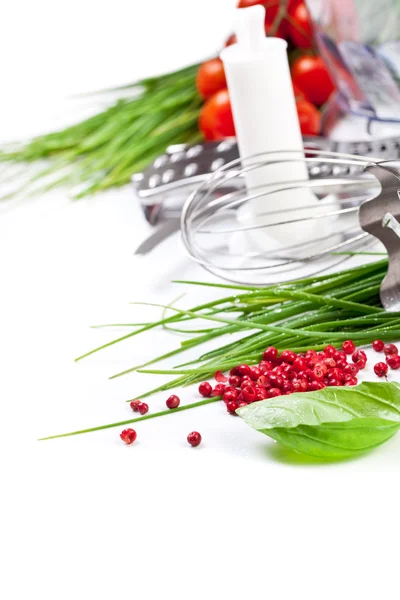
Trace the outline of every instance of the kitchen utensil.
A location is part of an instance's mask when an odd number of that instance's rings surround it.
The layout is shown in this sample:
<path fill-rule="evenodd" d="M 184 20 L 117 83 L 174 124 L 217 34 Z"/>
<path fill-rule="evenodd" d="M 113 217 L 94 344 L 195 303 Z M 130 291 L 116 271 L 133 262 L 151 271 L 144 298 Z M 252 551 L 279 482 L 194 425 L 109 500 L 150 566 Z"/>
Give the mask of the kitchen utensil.
<path fill-rule="evenodd" d="M 380 295 L 383 306 L 388 310 L 400 311 L 400 188 L 400 161 L 386 161 L 366 166 L 366 170 L 374 175 L 381 183 L 381 193 L 373 199 L 363 203 L 360 207 L 359 212 L 360 223 L 363 230 L 371 234 L 381 241 L 387 250 L 389 261 L 388 272 L 381 285 Z"/>
<path fill-rule="evenodd" d="M 240 160 L 236 160 L 218 170 L 189 197 L 183 209 L 181 224 L 183 242 L 191 258 L 216 275 L 235 282 L 261 285 L 311 275 L 334 267 L 348 259 L 351 253 L 367 250 L 377 242 L 374 236 L 383 242 L 390 254 L 396 252 L 400 242 L 387 244 L 387 234 L 382 232 L 384 215 L 389 212 L 396 220 L 400 215 L 395 209 L 396 202 L 400 202 L 395 189 L 393 170 L 400 162 L 383 162 L 379 159 L 320 150 L 308 150 L 305 158 L 300 152 L 297 158 L 293 158 L 293 153 L 281 153 L 280 160 L 267 153 Z M 307 166 L 309 180 L 268 184 L 248 189 L 243 181 L 248 170 L 264 169 L 277 159 L 289 170 L 292 164 L 300 161 Z M 318 199 L 317 207 L 296 207 L 296 193 L 304 187 L 311 190 Z M 293 207 L 282 211 L 279 204 L 279 195 L 289 191 L 293 194 Z M 282 245 L 272 231 L 277 228 L 286 228 L 290 233 L 291 243 Z M 261 200 L 265 208 L 255 217 L 250 205 Z M 369 199 L 362 212 L 365 231 L 360 226 L 358 216 L 360 205 Z M 389 169 L 392 177 L 378 176 Z M 307 236 L 304 240 L 303 229 L 307 229 Z"/>
<path fill-rule="evenodd" d="M 142 173 L 133 174 L 132 183 L 141 205 L 146 219 L 153 226 L 161 225 L 170 219 L 180 218 L 182 207 L 189 194 L 193 190 L 219 168 L 238 158 L 238 148 L 234 138 L 217 142 L 209 142 L 199 143 L 193 146 L 183 144 L 170 146 L 163 155 L 159 156 L 148 169 Z M 337 142 L 322 138 L 305 137 L 303 141 L 306 149 L 322 150 L 355 155 L 361 155 L 365 157 L 400 158 L 400 137 L 395 137 L 365 141 Z"/>

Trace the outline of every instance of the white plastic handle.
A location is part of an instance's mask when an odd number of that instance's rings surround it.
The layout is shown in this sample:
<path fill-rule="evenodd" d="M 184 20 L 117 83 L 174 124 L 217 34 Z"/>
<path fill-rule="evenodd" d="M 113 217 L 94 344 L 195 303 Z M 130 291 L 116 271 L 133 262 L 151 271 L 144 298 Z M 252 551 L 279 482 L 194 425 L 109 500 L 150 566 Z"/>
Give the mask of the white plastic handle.
<path fill-rule="evenodd" d="M 236 20 L 235 29 L 238 43 L 242 46 L 243 49 L 247 49 L 253 52 L 257 52 L 261 50 L 263 42 L 265 41 L 265 31 L 264 27 L 265 13 L 265 8 L 259 4 L 239 11 L 238 12 Z"/>

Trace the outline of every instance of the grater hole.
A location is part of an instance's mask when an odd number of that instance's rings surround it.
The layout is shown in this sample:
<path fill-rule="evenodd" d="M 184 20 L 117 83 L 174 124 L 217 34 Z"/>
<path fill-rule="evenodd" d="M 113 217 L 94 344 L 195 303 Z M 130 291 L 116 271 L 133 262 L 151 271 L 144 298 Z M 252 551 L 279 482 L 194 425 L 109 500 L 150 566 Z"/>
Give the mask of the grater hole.
<path fill-rule="evenodd" d="M 214 160 L 211 165 L 211 170 L 214 171 L 215 171 L 222 167 L 225 163 L 224 159 L 220 158 L 218 158 Z"/>
<path fill-rule="evenodd" d="M 185 176 L 189 177 L 194 175 L 196 173 L 197 169 L 197 164 L 195 163 L 189 163 L 185 168 L 184 172 Z"/>
<path fill-rule="evenodd" d="M 201 153 L 203 148 L 202 147 L 201 145 L 195 145 L 187 150 L 186 154 L 188 158 L 192 158 L 196 157 Z"/>
<path fill-rule="evenodd" d="M 150 188 L 154 188 L 158 186 L 160 184 L 161 180 L 160 175 L 158 174 L 153 174 L 149 179 L 149 186 Z"/>
<path fill-rule="evenodd" d="M 171 169 L 168 169 L 163 173 L 162 178 L 163 183 L 168 183 L 172 181 L 174 177 L 175 173 L 175 171 Z"/>
<path fill-rule="evenodd" d="M 162 155 L 158 157 L 157 158 L 154 162 L 154 166 L 155 168 L 159 168 L 165 164 L 167 160 L 167 156 L 163 155 Z"/>
<path fill-rule="evenodd" d="M 184 158 L 185 154 L 184 152 L 177 152 L 172 155 L 171 156 L 170 161 L 174 163 L 178 162 Z"/>

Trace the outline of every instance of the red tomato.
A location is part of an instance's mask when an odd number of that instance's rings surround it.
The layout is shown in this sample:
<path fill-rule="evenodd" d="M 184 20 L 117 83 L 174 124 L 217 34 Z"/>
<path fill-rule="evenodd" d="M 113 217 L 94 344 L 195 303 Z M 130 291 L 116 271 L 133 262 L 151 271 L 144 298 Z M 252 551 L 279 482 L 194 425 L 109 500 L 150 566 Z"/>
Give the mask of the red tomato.
<path fill-rule="evenodd" d="M 321 121 L 321 117 L 320 113 L 316 107 L 312 104 L 306 100 L 299 100 L 296 104 L 300 125 L 301 131 L 303 135 L 308 135 L 315 136 L 319 134 L 320 130 Z"/>
<path fill-rule="evenodd" d="M 207 98 L 211 96 L 216 92 L 227 87 L 224 68 L 222 61 L 218 58 L 214 58 L 202 64 L 198 70 L 196 80 L 196 86 L 199 93 L 203 98 Z"/>
<path fill-rule="evenodd" d="M 228 137 L 235 136 L 235 130 L 231 107 L 228 90 L 224 89 L 219 91 L 206 101 L 200 112 L 199 123 L 199 127 L 206 140 L 216 140 Z"/>
<path fill-rule="evenodd" d="M 303 91 L 292 81 L 294 94 L 295 96 L 296 102 L 300 100 L 304 100 L 305 99 Z"/>
<path fill-rule="evenodd" d="M 297 48 L 308 49 L 312 48 L 313 42 L 313 34 L 312 25 L 308 10 L 303 0 L 297 0 L 297 2 L 289 8 L 289 18 L 288 33 L 292 41 Z"/>
<path fill-rule="evenodd" d="M 291 68 L 292 79 L 294 84 L 303 91 L 307 100 L 319 106 L 326 102 L 334 89 L 334 84 L 325 65 L 320 57 L 304 55 L 294 61 Z"/>
<path fill-rule="evenodd" d="M 271 29 L 275 20 L 278 15 L 281 3 L 281 0 L 239 0 L 237 6 L 239 8 L 245 8 L 260 4 L 266 9 L 265 22 L 265 30 L 267 35 L 271 35 Z M 284 14 L 277 30 L 274 34 L 274 36 L 286 39 L 288 32 L 288 22 Z M 292 5 L 298 0 L 289 0 L 286 10 L 286 14 L 289 10 L 291 5 Z"/>

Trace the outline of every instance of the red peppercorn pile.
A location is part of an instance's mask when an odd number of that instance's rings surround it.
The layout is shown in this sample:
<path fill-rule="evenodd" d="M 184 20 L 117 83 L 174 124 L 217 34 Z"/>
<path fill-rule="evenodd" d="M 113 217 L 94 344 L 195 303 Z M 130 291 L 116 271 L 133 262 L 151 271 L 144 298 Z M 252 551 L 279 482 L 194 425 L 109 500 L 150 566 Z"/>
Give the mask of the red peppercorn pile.
<path fill-rule="evenodd" d="M 297 354 L 290 350 L 284 350 L 280 355 L 276 347 L 270 347 L 265 350 L 262 361 L 258 365 L 252 366 L 245 364 L 238 365 L 231 370 L 226 384 L 221 383 L 222 379 L 220 372 L 216 373 L 217 384 L 212 390 L 210 385 L 205 382 L 201 383 L 199 387 L 200 394 L 205 397 L 214 396 L 221 396 L 227 407 L 228 413 L 235 414 L 236 409 L 254 402 L 297 392 L 307 392 L 320 390 L 327 386 L 352 386 L 358 383 L 357 375 L 361 369 L 365 368 L 367 360 L 365 352 L 361 350 L 356 350 L 354 343 L 349 340 L 344 342 L 341 351 L 329 345 L 321 352 L 310 350 L 303 354 Z"/>
<path fill-rule="evenodd" d="M 227 385 L 221 383 L 223 375 L 217 371 L 215 378 L 218 383 L 214 388 L 207 382 L 200 383 L 199 392 L 203 397 L 216 396 L 221 396 L 227 407 L 227 411 L 232 414 L 236 414 L 236 409 L 258 401 L 298 392 L 307 392 L 316 391 L 328 386 L 353 386 L 358 384 L 357 374 L 366 367 L 367 359 L 366 353 L 362 350 L 357 350 L 353 341 L 347 339 L 342 345 L 342 349 L 337 349 L 329 344 L 321 353 L 313 350 L 297 354 L 290 350 L 285 350 L 279 353 L 275 347 L 269 347 L 264 351 L 263 359 L 258 365 L 252 366 L 241 364 L 231 369 Z M 386 377 L 389 368 L 394 369 L 400 369 L 400 359 L 397 348 L 394 344 L 384 344 L 379 340 L 375 340 L 372 346 L 378 352 L 384 351 L 386 363 L 379 362 L 374 368 L 375 374 L 379 377 Z"/>

